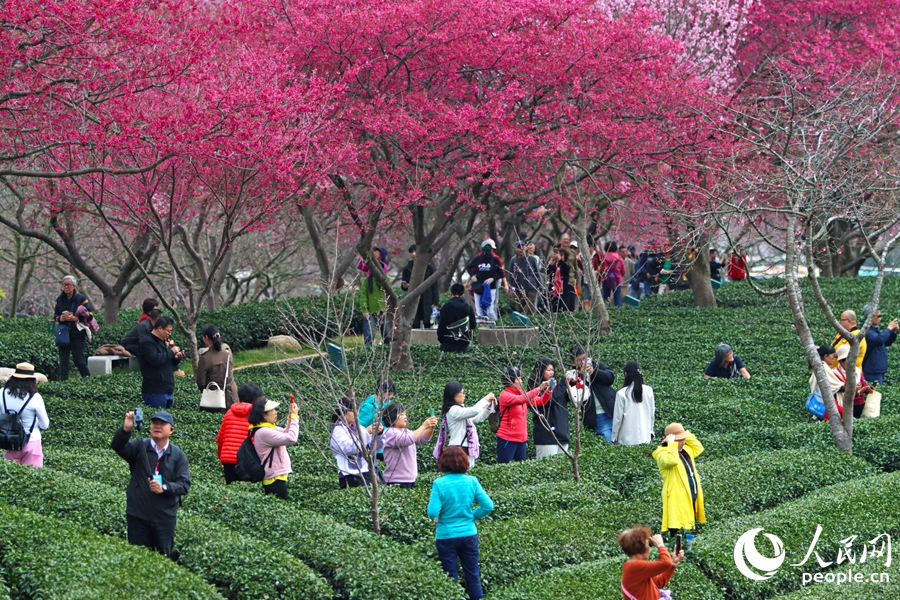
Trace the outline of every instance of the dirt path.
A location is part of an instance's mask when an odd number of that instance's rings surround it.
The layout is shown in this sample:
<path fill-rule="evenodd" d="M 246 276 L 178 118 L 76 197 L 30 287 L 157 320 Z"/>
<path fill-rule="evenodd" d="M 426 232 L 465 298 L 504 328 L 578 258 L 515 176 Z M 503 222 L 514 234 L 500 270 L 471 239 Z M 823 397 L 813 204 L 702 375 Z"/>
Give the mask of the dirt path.
<path fill-rule="evenodd" d="M 313 353 L 299 355 L 292 357 L 259 363 L 234 367 L 232 371 L 237 371 L 248 368 L 263 366 L 306 359 L 317 356 L 327 356 L 326 354 L 318 352 L 311 352 Z"/>

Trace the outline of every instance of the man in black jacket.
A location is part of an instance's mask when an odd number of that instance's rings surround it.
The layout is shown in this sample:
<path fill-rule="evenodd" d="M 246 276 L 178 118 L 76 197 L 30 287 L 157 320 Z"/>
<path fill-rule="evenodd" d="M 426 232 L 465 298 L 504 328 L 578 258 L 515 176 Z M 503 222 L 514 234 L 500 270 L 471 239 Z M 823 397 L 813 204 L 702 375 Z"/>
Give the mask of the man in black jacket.
<path fill-rule="evenodd" d="M 78 292 L 76 288 L 78 282 L 74 276 L 66 275 L 62 281 L 62 292 L 56 300 L 54 311 L 57 327 L 67 327 L 69 331 L 69 344 L 61 344 L 57 341 L 60 359 L 60 380 L 67 380 L 69 373 L 69 358 L 71 353 L 71 358 L 82 377 L 90 376 L 85 353 L 87 333 L 86 327 L 81 329 L 77 325 L 87 326 L 93 319 L 93 308 L 85 295 Z M 85 308 L 82 312 L 78 313 L 79 306 Z"/>
<path fill-rule="evenodd" d="M 591 389 L 590 399 L 583 409 L 583 423 L 585 427 L 598 435 L 602 435 L 607 441 L 612 442 L 612 429 L 613 413 L 615 405 L 616 392 L 613 386 L 615 382 L 615 376 L 611 368 L 605 364 L 587 357 L 584 349 L 576 344 L 569 352 L 573 362 L 575 379 L 581 379 L 582 385 L 586 385 Z"/>
<path fill-rule="evenodd" d="M 499 318 L 498 305 L 499 307 L 498 294 L 501 285 L 508 293 L 508 285 L 505 278 L 502 260 L 495 252 L 496 244 L 491 238 L 482 243 L 481 252 L 472 259 L 466 267 L 466 271 L 471 277 L 469 281 L 470 288 L 474 296 L 477 314 L 490 322 L 496 322 Z M 482 298 L 486 293 L 490 293 L 490 303 L 485 299 L 482 307 Z"/>
<path fill-rule="evenodd" d="M 186 456 L 180 448 L 168 441 L 174 429 L 173 415 L 165 411 L 155 411 L 150 422 L 150 439 L 130 439 L 134 424 L 134 411 L 128 411 L 125 416 L 124 425 L 116 432 L 110 447 L 121 457 L 129 463 L 131 475 L 126 492 L 127 504 L 127 531 L 129 543 L 154 549 L 166 556 L 170 556 L 173 546 L 177 515 L 182 496 L 188 493 L 191 483 L 191 476 Z"/>
<path fill-rule="evenodd" d="M 450 289 L 451 299 L 441 308 L 438 323 L 437 336 L 440 343 L 440 350 L 446 352 L 466 352 L 472 340 L 474 330 L 476 326 L 476 317 L 473 307 L 464 299 L 465 289 L 461 283 L 454 283 Z"/>
<path fill-rule="evenodd" d="M 439 289 L 436 281 L 420 295 L 413 323 L 413 328 L 417 329 L 422 325 L 427 329 L 431 328 L 431 318 L 432 310 L 438 306 L 439 300 Z M 409 248 L 410 259 L 402 271 L 401 286 L 404 291 L 409 291 L 410 285 L 417 247 L 414 243 Z M 426 267 L 423 281 L 435 273 L 435 269 L 430 262 Z"/>
<path fill-rule="evenodd" d="M 141 335 L 149 334 L 152 330 L 154 325 L 163 312 L 158 309 L 152 309 L 148 314 L 148 318 L 136 324 L 122 339 L 120 343 L 128 352 L 137 357 L 139 353 L 139 347 Z"/>
<path fill-rule="evenodd" d="M 150 333 L 143 335 L 140 339 L 138 357 L 143 380 L 142 385 L 142 395 L 144 403 L 149 406 L 157 408 L 169 408 L 173 405 L 174 393 L 174 371 L 185 354 L 178 346 L 169 346 L 168 341 L 174 326 L 170 319 L 164 316 L 160 316 L 154 325 Z"/>

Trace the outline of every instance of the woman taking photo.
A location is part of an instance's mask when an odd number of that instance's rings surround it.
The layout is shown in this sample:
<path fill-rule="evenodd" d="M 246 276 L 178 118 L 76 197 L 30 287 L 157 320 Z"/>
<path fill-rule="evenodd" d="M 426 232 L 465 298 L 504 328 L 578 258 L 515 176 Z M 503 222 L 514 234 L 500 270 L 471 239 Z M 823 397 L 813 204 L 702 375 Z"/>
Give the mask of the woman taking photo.
<path fill-rule="evenodd" d="M 679 551 L 676 556 L 672 557 L 663 542 L 661 534 L 651 535 L 651 530 L 647 527 L 634 527 L 619 534 L 618 542 L 623 551 L 629 557 L 622 567 L 621 589 L 625 600 L 660 600 L 664 598 L 671 598 L 671 594 L 661 590 L 674 574 L 676 565 L 684 558 L 684 550 Z M 649 561 L 651 543 L 658 549 L 659 557 L 657 561 Z"/>
<path fill-rule="evenodd" d="M 200 390 L 204 390 L 213 383 L 225 392 L 225 410 L 231 407 L 238 397 L 238 391 L 233 376 L 233 356 L 228 345 L 223 343 L 218 328 L 213 325 L 209 325 L 202 331 L 202 339 L 208 349 L 200 356 L 195 374 L 195 380 Z"/>
<path fill-rule="evenodd" d="M 655 399 L 653 389 L 644 384 L 640 365 L 636 362 L 628 362 L 624 368 L 624 378 L 625 386 L 617 392 L 616 396 L 612 429 L 612 440 L 614 444 L 629 445 L 647 444 L 652 441 L 653 430 L 655 418 Z"/>
<path fill-rule="evenodd" d="M 217 454 L 222 465 L 226 484 L 237 480 L 235 469 L 238 451 L 248 434 L 249 425 L 248 418 L 251 408 L 256 401 L 264 399 L 262 389 L 257 385 L 250 382 L 241 386 L 238 391 L 238 400 L 228 409 L 223 418 L 217 438 Z"/>
<path fill-rule="evenodd" d="M 287 479 L 291 471 L 291 461 L 285 447 L 297 443 L 299 430 L 298 407 L 292 400 L 286 428 L 276 427 L 278 418 L 277 409 L 280 403 L 269 400 L 261 399 L 253 404 L 248 417 L 254 446 L 265 470 L 263 489 L 265 494 L 273 494 L 284 500 L 288 499 Z"/>
<path fill-rule="evenodd" d="M 550 401 L 552 394 L 548 381 L 541 382 L 538 387 L 525 393 L 519 367 L 508 367 L 501 376 L 501 381 L 505 388 L 499 398 L 499 410 L 500 426 L 496 433 L 498 438 L 497 445 L 497 463 L 507 463 L 513 461 L 524 461 L 526 457 L 526 445 L 528 436 L 527 425 L 527 414 L 529 406 L 537 407 L 545 405 Z"/>
<path fill-rule="evenodd" d="M 566 386 L 553 386 L 550 401 L 543 405 L 535 407 L 533 413 L 533 432 L 536 454 L 536 458 L 542 458 L 562 453 L 568 449 L 570 439 L 569 430 L 569 417 L 568 410 L 569 396 Z M 528 387 L 533 389 L 539 387 L 541 383 L 555 381 L 555 368 L 550 358 L 540 358 L 537 363 L 529 379 Z"/>
<path fill-rule="evenodd" d="M 385 483 L 397 485 L 401 488 L 408 489 L 414 488 L 418 473 L 417 452 L 417 446 L 429 441 L 437 424 L 437 418 L 433 416 L 427 418 L 415 431 L 408 429 L 408 417 L 405 407 L 399 403 L 393 403 L 384 408 L 383 419 L 386 426 L 381 437 L 380 445 L 382 446 L 385 461 L 384 478 Z"/>
<path fill-rule="evenodd" d="M 366 457 L 367 452 L 371 452 L 372 444 L 372 436 L 379 434 L 382 430 L 382 423 L 373 423 L 367 427 L 358 429 L 357 418 L 352 401 L 345 397 L 339 400 L 331 418 L 332 424 L 330 447 L 337 464 L 340 489 L 371 485 L 371 481 L 368 461 Z"/>
<path fill-rule="evenodd" d="M 446 383 L 443 394 L 442 417 L 441 427 L 434 453 L 435 458 L 439 459 L 443 449 L 449 446 L 457 446 L 462 448 L 469 458 L 469 468 L 474 467 L 476 460 L 480 455 L 480 446 L 478 434 L 475 424 L 485 420 L 492 412 L 492 407 L 496 405 L 496 398 L 492 392 L 480 400 L 472 407 L 465 407 L 466 394 L 461 383 L 454 381 Z"/>
<path fill-rule="evenodd" d="M 48 428 L 49 420 L 42 397 L 37 391 L 36 385 L 37 381 L 33 365 L 26 363 L 19 363 L 0 393 L 1 405 L 4 412 L 14 412 L 20 416 L 26 436 L 26 442 L 21 450 L 3 450 L 4 458 L 24 465 L 34 466 L 39 468 L 43 467 L 43 457 L 40 431 Z"/>
<path fill-rule="evenodd" d="M 479 542 L 475 522 L 493 511 L 493 503 L 482 487 L 477 478 L 466 474 L 469 467 L 468 455 L 458 446 L 447 446 L 438 462 L 438 468 L 444 475 L 433 482 L 427 513 L 430 518 L 436 519 L 436 547 L 443 569 L 453 580 L 458 580 L 458 563 L 461 561 L 469 600 L 479 600 L 484 597 L 480 580 L 479 553 Z"/>

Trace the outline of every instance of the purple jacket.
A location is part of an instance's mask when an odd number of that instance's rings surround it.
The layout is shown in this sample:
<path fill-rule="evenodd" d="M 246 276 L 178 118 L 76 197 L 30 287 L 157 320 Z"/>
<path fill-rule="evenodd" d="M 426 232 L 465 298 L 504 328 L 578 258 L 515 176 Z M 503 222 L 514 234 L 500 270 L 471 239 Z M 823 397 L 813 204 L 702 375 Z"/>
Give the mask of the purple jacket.
<path fill-rule="evenodd" d="M 289 419 L 287 429 L 275 426 L 267 423 L 255 426 L 254 445 L 262 463 L 266 465 L 264 479 L 271 479 L 278 476 L 292 473 L 290 458 L 285 446 L 296 444 L 298 438 L 299 428 L 299 419 Z M 275 453 L 270 466 L 268 460 L 271 451 Z"/>
<path fill-rule="evenodd" d="M 413 431 L 407 428 L 402 429 L 391 427 L 384 430 L 380 438 L 385 462 L 384 478 L 387 483 L 414 483 L 418 475 L 416 446 L 426 443 L 431 437 L 417 437 Z"/>

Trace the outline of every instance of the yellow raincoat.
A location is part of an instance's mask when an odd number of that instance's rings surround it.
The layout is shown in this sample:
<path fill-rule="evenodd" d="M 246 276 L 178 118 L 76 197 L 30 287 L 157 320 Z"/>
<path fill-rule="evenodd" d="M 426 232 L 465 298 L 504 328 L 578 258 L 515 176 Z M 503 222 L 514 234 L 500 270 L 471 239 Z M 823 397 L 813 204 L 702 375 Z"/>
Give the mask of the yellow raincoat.
<path fill-rule="evenodd" d="M 663 483 L 662 496 L 663 505 L 662 530 L 681 529 L 693 530 L 696 523 L 705 523 L 704 498 L 699 476 L 694 465 L 694 470 L 698 491 L 696 507 L 692 508 L 690 486 L 686 470 L 678 454 L 678 443 L 674 442 L 664 446 L 660 445 L 652 454 L 657 463 Z M 689 454 L 693 465 L 696 457 L 702 453 L 704 448 L 695 435 L 691 434 L 685 439 L 684 450 Z"/>

